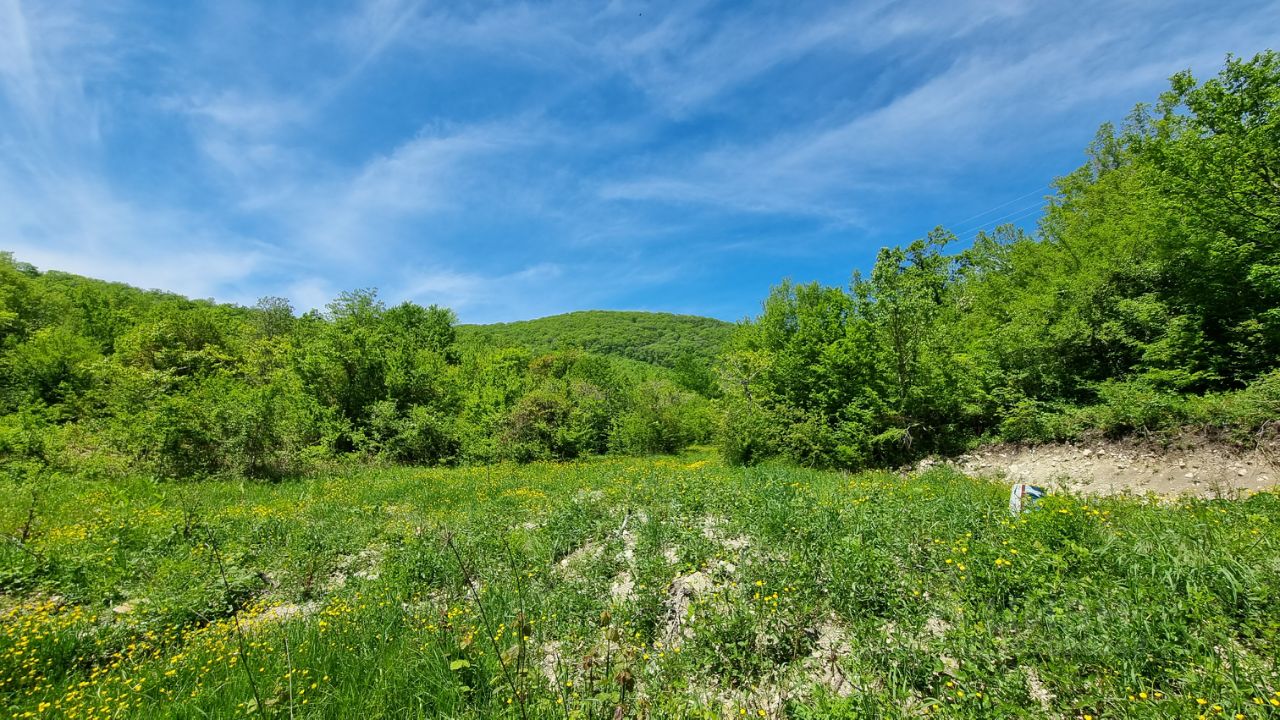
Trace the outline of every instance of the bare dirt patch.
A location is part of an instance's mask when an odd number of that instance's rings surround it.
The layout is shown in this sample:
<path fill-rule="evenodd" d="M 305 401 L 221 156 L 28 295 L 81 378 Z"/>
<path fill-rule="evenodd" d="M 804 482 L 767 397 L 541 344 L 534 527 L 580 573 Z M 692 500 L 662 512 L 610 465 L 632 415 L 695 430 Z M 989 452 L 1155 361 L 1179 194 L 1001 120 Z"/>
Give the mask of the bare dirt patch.
<path fill-rule="evenodd" d="M 774 682 L 767 682 L 760 686 L 748 688 L 729 689 L 716 687 L 703 688 L 693 693 L 697 703 L 706 709 L 720 712 L 718 716 L 727 718 L 744 716 L 765 718 L 767 720 L 782 720 L 787 717 L 786 710 L 787 697 L 782 689 Z"/>
<path fill-rule="evenodd" d="M 816 637 L 813 651 L 805 663 L 805 678 L 812 684 L 820 685 L 837 696 L 846 697 L 854 692 L 855 686 L 839 664 L 840 659 L 850 654 L 852 650 L 844 629 L 835 618 L 831 618 L 819 624 L 814 630 Z"/>
<path fill-rule="evenodd" d="M 640 513 L 636 515 L 628 514 L 624 519 L 619 530 L 622 548 L 617 557 L 618 561 L 624 564 L 624 568 L 615 576 L 610 592 L 612 599 L 619 604 L 634 599 L 635 594 L 635 583 L 634 579 L 635 557 L 638 539 L 635 530 L 628 528 L 628 524 L 634 519 L 642 523 L 647 521 L 647 515 Z"/>
<path fill-rule="evenodd" d="M 739 535 L 730 537 L 725 534 L 724 529 L 729 522 L 723 518 L 712 516 L 708 516 L 703 519 L 702 528 L 702 534 L 707 540 L 719 544 L 727 550 L 738 554 L 751 546 L 751 540 L 745 536 Z"/>
<path fill-rule="evenodd" d="M 366 548 L 355 554 L 344 555 L 339 558 L 333 571 L 325 581 L 324 588 L 326 592 L 332 592 L 344 588 L 351 576 L 362 580 L 373 581 L 379 579 L 385 549 L 380 546 Z"/>
<path fill-rule="evenodd" d="M 579 547 L 561 559 L 558 564 L 559 572 L 573 574 L 584 565 L 602 556 L 604 549 L 603 545 L 595 541 L 591 541 Z"/>
<path fill-rule="evenodd" d="M 635 540 L 634 533 L 628 533 L 623 535 L 624 549 L 618 558 L 627 564 L 615 577 L 612 583 L 610 593 L 614 603 L 625 603 L 635 598 L 634 564 Z"/>
<path fill-rule="evenodd" d="M 1193 495 L 1203 497 L 1231 497 L 1276 486 L 1280 481 L 1279 449 L 1266 447 L 1243 450 L 1194 436 L 1184 436 L 1167 443 L 1138 439 L 1073 443 L 1059 443 L 1034 446 L 996 445 L 948 460 L 927 459 L 918 465 L 918 470 L 947 462 L 966 474 L 1003 478 L 1011 482 L 1023 482 L 1085 494 L 1153 493 L 1162 496 Z"/>
<path fill-rule="evenodd" d="M 1042 680 L 1034 667 L 1024 666 L 1022 669 L 1025 679 L 1029 697 L 1038 704 L 1043 712 L 1048 713 L 1055 698 Z"/>
<path fill-rule="evenodd" d="M 661 635 L 663 642 L 672 646 L 677 646 L 684 640 L 693 636 L 692 628 L 687 623 L 690 607 L 696 597 L 707 594 L 714 586 L 708 574 L 698 571 L 690 574 L 677 577 L 673 582 L 667 604 L 667 612 Z"/>

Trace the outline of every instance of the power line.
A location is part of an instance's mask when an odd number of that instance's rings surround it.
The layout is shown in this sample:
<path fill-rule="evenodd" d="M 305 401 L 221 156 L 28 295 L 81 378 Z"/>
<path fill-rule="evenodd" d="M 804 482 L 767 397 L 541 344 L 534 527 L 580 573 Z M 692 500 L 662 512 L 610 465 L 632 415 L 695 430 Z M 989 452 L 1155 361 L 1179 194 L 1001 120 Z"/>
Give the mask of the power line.
<path fill-rule="evenodd" d="M 1037 194 L 1041 193 L 1050 187 L 1046 184 L 1036 188 L 1032 191 L 984 211 L 964 219 L 952 225 L 959 226 L 998 210 Z"/>
<path fill-rule="evenodd" d="M 956 231 L 957 235 L 965 234 L 983 227 L 992 226 L 1008 218 L 1025 212 L 1029 210 L 1036 210 L 1042 208 L 1044 204 L 1042 200 L 1037 202 L 1011 211 L 1004 214 L 981 222 L 964 229 Z"/>
<path fill-rule="evenodd" d="M 1008 224 L 1015 223 L 1026 218 L 1032 217 L 1041 209 L 1038 205 L 1012 217 L 1000 224 Z M 967 239 L 969 241 L 975 240 L 979 233 L 984 232 L 987 226 L 984 225 L 972 230 L 966 231 L 965 235 L 972 233 Z M 956 237 L 960 237 L 959 232 Z"/>

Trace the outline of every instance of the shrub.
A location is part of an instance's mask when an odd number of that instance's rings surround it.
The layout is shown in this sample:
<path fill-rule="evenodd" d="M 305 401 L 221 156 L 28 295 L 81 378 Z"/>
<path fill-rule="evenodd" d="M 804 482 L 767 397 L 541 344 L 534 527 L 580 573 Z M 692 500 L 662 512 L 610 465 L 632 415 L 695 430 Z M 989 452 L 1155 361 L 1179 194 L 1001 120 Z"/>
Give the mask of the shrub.
<path fill-rule="evenodd" d="M 616 420 L 611 437 L 611 446 L 617 451 L 634 454 L 657 453 L 674 453 L 707 436 L 709 421 L 706 401 L 670 383 L 662 381 L 650 381 L 641 384 L 633 391 L 630 401 L 631 408 Z"/>
<path fill-rule="evenodd" d="M 1098 387 L 1099 404 L 1094 408 L 1096 427 L 1112 437 L 1135 431 L 1151 431 L 1181 426 L 1187 418 L 1187 402 L 1184 397 L 1160 390 L 1141 380 L 1129 381 L 1106 381 Z"/>
<path fill-rule="evenodd" d="M 41 406 L 30 406 L 17 412 L 0 416 L 0 466 L 7 472 L 20 477 L 46 466 L 55 452 L 55 432 L 47 416 L 47 410 Z"/>
<path fill-rule="evenodd" d="M 218 375 L 186 390 L 162 397 L 152 408 L 138 416 L 116 417 L 119 439 L 129 453 L 161 476 L 175 478 L 225 473 L 261 478 L 274 478 L 300 471 L 306 448 L 323 442 L 333 432 L 327 432 L 328 416 L 291 377 L 277 377 L 259 386 L 228 375 Z"/>
<path fill-rule="evenodd" d="M 1006 412 L 998 427 L 998 434 L 1001 439 L 1012 442 L 1022 442 L 1043 443 L 1061 439 L 1056 431 L 1061 425 L 1055 422 L 1055 415 L 1050 406 L 1039 401 L 1023 398 Z"/>
<path fill-rule="evenodd" d="M 778 453 L 778 446 L 774 429 L 776 425 L 762 408 L 739 401 L 727 403 L 723 409 L 717 440 L 723 460 L 732 465 L 751 465 Z"/>
<path fill-rule="evenodd" d="M 371 408 L 370 430 L 374 439 L 371 449 L 379 456 L 391 461 L 416 464 L 438 464 L 451 462 L 457 458 L 459 450 L 459 442 L 453 431 L 452 424 L 448 418 L 426 406 L 414 406 L 404 413 L 398 410 L 393 400 L 376 402 Z"/>
<path fill-rule="evenodd" d="M 570 440 L 568 421 L 573 409 L 569 399 L 563 395 L 544 388 L 535 390 L 522 397 L 507 415 L 501 433 L 498 450 L 501 456 L 521 462 L 548 459 L 565 459 L 577 456 L 577 448 Z"/>

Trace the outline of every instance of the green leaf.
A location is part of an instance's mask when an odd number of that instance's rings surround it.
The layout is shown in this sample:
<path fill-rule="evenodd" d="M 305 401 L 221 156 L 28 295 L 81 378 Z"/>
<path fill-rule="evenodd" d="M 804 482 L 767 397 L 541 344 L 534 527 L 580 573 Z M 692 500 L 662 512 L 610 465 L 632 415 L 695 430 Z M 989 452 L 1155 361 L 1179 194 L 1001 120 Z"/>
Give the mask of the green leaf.
<path fill-rule="evenodd" d="M 455 660 L 450 663 L 450 671 L 458 671 L 465 668 L 470 668 L 470 662 L 464 659 L 458 659 L 460 660 Z"/>

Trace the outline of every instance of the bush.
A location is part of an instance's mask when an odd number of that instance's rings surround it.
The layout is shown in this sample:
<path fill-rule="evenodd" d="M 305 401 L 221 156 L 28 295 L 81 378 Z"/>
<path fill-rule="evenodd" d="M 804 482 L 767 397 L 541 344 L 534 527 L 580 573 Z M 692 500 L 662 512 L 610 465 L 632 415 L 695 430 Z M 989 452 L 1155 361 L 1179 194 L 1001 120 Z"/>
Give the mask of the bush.
<path fill-rule="evenodd" d="M 179 478 L 224 473 L 261 478 L 274 478 L 300 471 L 307 447 L 325 441 L 326 413 L 290 378 L 276 378 L 260 386 L 226 375 L 218 375 L 182 392 L 165 396 L 146 414 L 116 418 L 125 446 L 139 461 L 164 477 Z"/>
<path fill-rule="evenodd" d="M 14 413 L 0 416 L 0 467 L 10 474 L 21 477 L 47 466 L 56 452 L 54 427 L 49 422 L 46 409 L 41 406 L 31 406 Z"/>
<path fill-rule="evenodd" d="M 1147 432 L 1181 426 L 1187 419 L 1187 400 L 1182 396 L 1159 390 L 1147 382 L 1137 380 L 1133 381 L 1108 381 L 1101 384 L 1098 389 L 1100 403 L 1093 408 L 1095 427 L 1113 437 L 1136 431 Z"/>
<path fill-rule="evenodd" d="M 370 432 L 375 439 L 370 449 L 381 457 L 394 462 L 417 464 L 439 464 L 453 462 L 458 456 L 460 445 L 449 419 L 425 406 L 413 406 L 406 412 L 399 411 L 394 401 L 387 400 L 376 403 L 371 407 Z"/>
<path fill-rule="evenodd" d="M 774 431 L 776 425 L 763 409 L 740 401 L 726 403 L 723 409 L 717 440 L 723 460 L 732 465 L 751 465 L 778 454 L 778 446 Z"/>
<path fill-rule="evenodd" d="M 707 437 L 710 424 L 708 405 L 705 400 L 668 382 L 662 381 L 650 381 L 641 384 L 634 390 L 630 399 L 631 409 L 616 420 L 611 437 L 611 446 L 616 451 L 634 454 L 659 453 L 673 453 Z"/>
<path fill-rule="evenodd" d="M 1061 427 L 1052 408 L 1045 403 L 1030 399 L 1022 399 L 1006 412 L 998 427 L 998 435 L 1003 440 L 1011 442 L 1020 442 L 1043 443 L 1062 439 L 1057 430 Z"/>
<path fill-rule="evenodd" d="M 70 400 L 89 387 L 92 377 L 89 366 L 98 355 L 91 342 L 68 328 L 60 326 L 42 329 L 26 342 L 13 350 L 5 360 L 5 368 L 14 398 L 21 403 L 37 402 L 52 405 Z"/>
<path fill-rule="evenodd" d="M 831 467 L 843 464 L 844 455 L 840 450 L 841 444 L 841 433 L 830 425 L 824 416 L 819 413 L 795 410 L 779 434 L 779 443 L 782 454 L 798 464 L 808 467 Z"/>
<path fill-rule="evenodd" d="M 563 395 L 546 389 L 537 389 L 523 396 L 507 415 L 498 445 L 498 451 L 502 457 L 522 462 L 551 459 L 567 459 L 577 456 L 577 447 L 571 440 L 571 434 L 568 430 L 568 421 L 573 409 L 569 399 Z"/>

